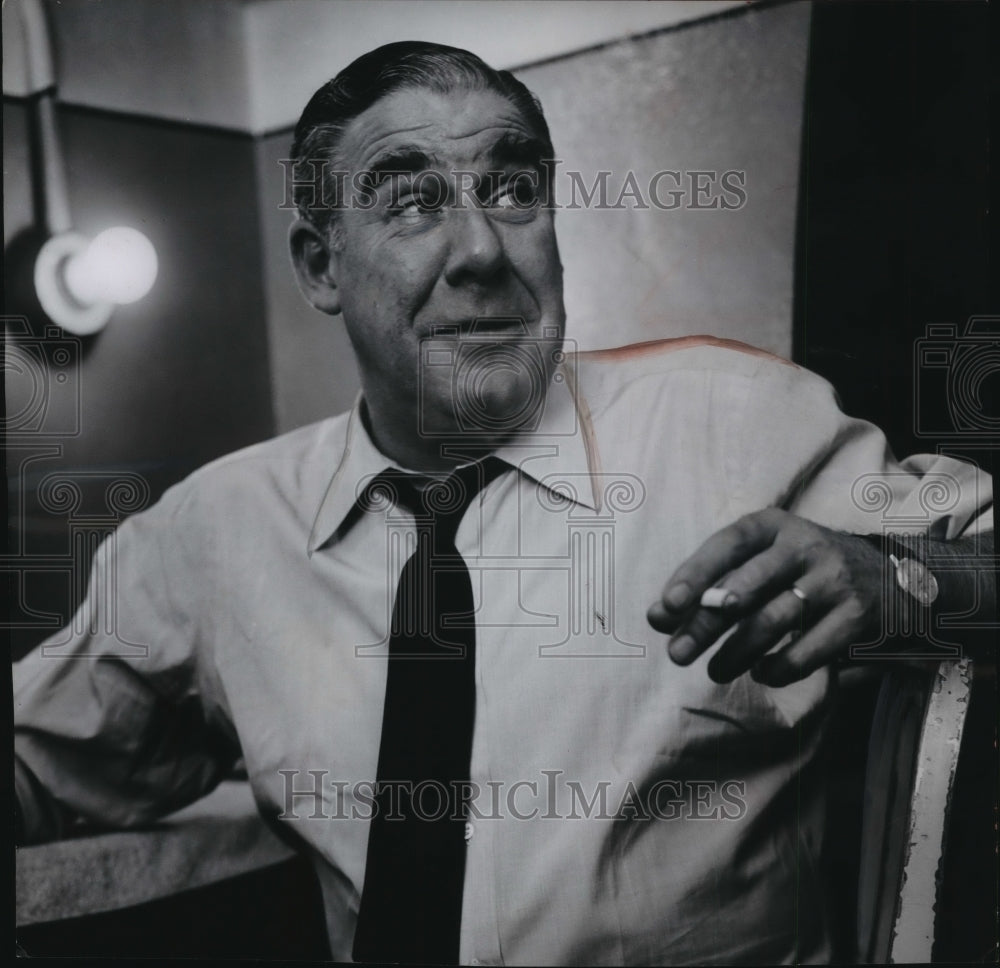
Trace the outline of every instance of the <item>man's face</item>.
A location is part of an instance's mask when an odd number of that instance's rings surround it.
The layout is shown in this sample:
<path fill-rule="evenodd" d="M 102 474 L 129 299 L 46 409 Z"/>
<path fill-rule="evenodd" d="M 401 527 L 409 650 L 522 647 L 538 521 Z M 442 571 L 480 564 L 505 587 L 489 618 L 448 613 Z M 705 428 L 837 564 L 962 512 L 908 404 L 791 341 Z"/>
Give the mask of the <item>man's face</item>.
<path fill-rule="evenodd" d="M 552 373 L 564 326 L 561 270 L 551 211 L 531 203 L 539 181 L 526 175 L 538 146 L 525 120 L 507 100 L 493 92 L 457 91 L 445 94 L 415 88 L 388 95 L 350 123 L 341 142 L 338 167 L 348 170 L 348 204 L 340 214 L 331 266 L 339 303 L 361 370 L 364 393 L 376 442 L 393 456 L 415 462 L 414 446 L 429 467 L 445 436 L 461 439 L 476 424 L 475 441 L 496 444 L 536 412 Z M 375 186 L 365 191 L 350 190 L 360 177 Z"/>

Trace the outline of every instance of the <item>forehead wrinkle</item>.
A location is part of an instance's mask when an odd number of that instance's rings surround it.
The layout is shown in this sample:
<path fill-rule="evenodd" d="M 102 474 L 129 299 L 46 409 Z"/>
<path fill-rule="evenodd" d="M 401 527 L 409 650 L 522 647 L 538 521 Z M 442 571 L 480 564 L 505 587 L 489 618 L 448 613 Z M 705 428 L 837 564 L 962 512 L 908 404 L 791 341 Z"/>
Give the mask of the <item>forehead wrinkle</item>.
<path fill-rule="evenodd" d="M 392 143 L 392 139 L 432 127 L 433 123 L 429 122 L 424 124 L 399 128 L 379 135 L 366 143 L 363 131 L 358 133 L 358 138 L 361 142 L 362 155 L 360 163 L 362 167 L 371 165 L 377 157 L 390 151 L 394 153 L 400 149 L 421 151 L 428 154 L 427 149 L 416 141 L 407 141 L 396 144 Z M 349 147 L 348 141 L 355 132 L 349 131 L 344 140 L 344 148 Z"/>
<path fill-rule="evenodd" d="M 441 171 L 451 168 L 457 170 L 470 166 L 478 167 L 528 163 L 534 164 L 536 155 L 541 156 L 541 146 L 536 138 L 499 125 L 491 125 L 480 129 L 462 140 L 481 137 L 484 133 L 495 130 L 500 132 L 497 137 L 469 151 L 462 151 L 457 144 L 444 157 L 429 143 L 425 145 L 414 141 L 407 141 L 400 144 L 384 143 L 358 166 L 359 171 L 377 172 L 383 169 L 406 171 L 416 171 L 423 167 L 434 167 Z M 418 157 L 426 159 L 427 165 L 416 166 L 411 162 Z M 432 143 L 438 148 L 444 147 L 439 140 Z M 445 159 L 449 153 L 453 156 L 450 162 Z"/>
<path fill-rule="evenodd" d="M 454 136 L 446 134 L 442 137 L 409 140 L 396 144 L 392 143 L 395 136 L 408 133 L 414 129 L 401 129 L 377 140 L 366 152 L 360 166 L 369 168 L 383 157 L 403 153 L 422 153 L 439 165 L 444 165 L 440 150 L 454 144 L 457 153 L 461 153 L 462 143 L 480 137 L 490 131 L 498 132 L 495 138 L 477 148 L 470 153 L 466 152 L 473 161 L 485 157 L 492 158 L 507 152 L 507 142 L 514 129 L 502 124 L 489 124 L 466 135 Z M 522 136 L 526 144 L 537 140 L 520 126 L 517 130 L 519 141 Z M 433 125 L 422 125 L 424 129 L 433 127 Z"/>
<path fill-rule="evenodd" d="M 456 120 L 447 116 L 447 111 L 438 111 L 439 117 L 417 124 L 406 124 L 386 130 L 379 130 L 392 122 L 392 118 L 372 118 L 365 115 L 396 96 L 390 95 L 377 103 L 352 121 L 341 146 L 342 158 L 346 162 L 352 140 L 362 154 L 358 168 L 370 167 L 373 161 L 388 145 L 393 152 L 399 148 L 416 149 L 436 159 L 440 165 L 441 148 L 450 143 L 459 148 L 461 143 L 495 130 L 499 133 L 496 141 L 479 149 L 470 157 L 477 160 L 484 152 L 493 151 L 504 136 L 514 131 L 529 139 L 534 139 L 535 135 L 516 109 L 500 95 L 496 95 L 498 103 L 506 106 L 510 111 L 499 110 L 491 121 L 467 131 L 453 132 L 446 127 Z M 434 131 L 431 137 L 406 137 L 416 133 Z M 392 142 L 401 137 L 406 139 L 398 145 Z"/>

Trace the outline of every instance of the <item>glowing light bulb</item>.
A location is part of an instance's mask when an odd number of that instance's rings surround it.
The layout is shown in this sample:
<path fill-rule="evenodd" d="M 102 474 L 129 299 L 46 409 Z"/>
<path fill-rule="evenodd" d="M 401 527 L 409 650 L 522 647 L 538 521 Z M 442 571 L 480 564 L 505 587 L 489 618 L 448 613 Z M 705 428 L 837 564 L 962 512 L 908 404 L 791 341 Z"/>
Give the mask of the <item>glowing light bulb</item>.
<path fill-rule="evenodd" d="M 125 304 L 137 301 L 148 293 L 155 281 L 158 269 L 158 261 L 155 249 L 147 237 L 137 230 L 129 227 L 114 227 L 101 232 L 82 250 L 69 258 L 65 266 L 64 281 L 71 296 L 84 307 L 102 303 Z"/>
<path fill-rule="evenodd" d="M 59 233 L 46 241 L 37 255 L 34 268 L 35 289 L 42 307 L 49 318 L 70 333 L 83 336 L 98 332 L 108 321 L 115 305 L 134 302 L 147 294 L 155 281 L 158 269 L 157 255 L 152 243 L 139 231 L 126 227 L 115 227 L 102 232 L 93 241 L 73 231 Z"/>

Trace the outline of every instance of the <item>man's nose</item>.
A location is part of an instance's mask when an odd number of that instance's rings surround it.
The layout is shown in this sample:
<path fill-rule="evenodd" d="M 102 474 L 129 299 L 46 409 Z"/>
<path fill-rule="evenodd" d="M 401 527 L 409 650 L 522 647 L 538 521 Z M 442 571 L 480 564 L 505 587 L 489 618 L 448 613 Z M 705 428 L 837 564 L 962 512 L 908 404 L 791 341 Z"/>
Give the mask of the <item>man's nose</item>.
<path fill-rule="evenodd" d="M 505 265 L 506 253 L 495 226 L 484 209 L 476 205 L 467 204 L 452 210 L 449 214 L 450 247 L 445 270 L 445 279 L 450 285 L 457 286 L 470 282 L 487 282 L 500 273 Z"/>

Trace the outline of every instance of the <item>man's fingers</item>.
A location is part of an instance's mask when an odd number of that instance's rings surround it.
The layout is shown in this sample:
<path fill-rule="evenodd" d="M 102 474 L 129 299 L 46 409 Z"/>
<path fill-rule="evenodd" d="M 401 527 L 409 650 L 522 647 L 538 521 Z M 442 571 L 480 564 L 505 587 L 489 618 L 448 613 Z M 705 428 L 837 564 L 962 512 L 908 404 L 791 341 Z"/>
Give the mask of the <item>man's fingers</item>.
<path fill-rule="evenodd" d="M 736 621 L 777 597 L 799 577 L 800 564 L 797 558 L 789 556 L 785 550 L 772 546 L 752 558 L 720 581 L 719 586 L 735 599 L 728 607 L 718 608 L 697 607 L 685 615 L 671 615 L 664 610 L 655 616 L 652 608 L 648 616 L 652 625 L 660 630 L 675 633 L 675 637 L 668 647 L 672 658 L 680 664 L 687 664 L 707 649 Z"/>
<path fill-rule="evenodd" d="M 751 676 L 757 682 L 772 687 L 781 687 L 803 679 L 830 661 L 843 651 L 845 643 L 845 629 L 852 626 L 852 616 L 849 606 L 842 604 L 829 612 L 802 636 L 776 652 L 763 657 L 751 668 Z"/>
<path fill-rule="evenodd" d="M 786 553 L 774 548 L 768 548 L 743 563 L 735 572 L 716 576 L 712 585 L 696 595 L 691 585 L 686 581 L 666 586 L 664 597 L 656 600 L 647 612 L 647 618 L 652 627 L 667 634 L 677 633 L 701 607 L 707 610 L 702 620 L 707 630 L 714 628 L 717 635 L 731 624 L 733 620 L 755 604 L 765 601 L 797 574 L 797 563 L 789 559 Z M 715 600 L 707 604 L 704 600 L 707 595 Z M 680 604 L 685 601 L 690 602 L 685 607 Z"/>
<path fill-rule="evenodd" d="M 677 570 L 666 584 L 659 603 L 651 611 L 651 622 L 682 614 L 698 604 L 702 593 L 730 571 L 748 560 L 771 544 L 786 513 L 775 509 L 766 509 L 745 516 L 709 537 Z"/>
<path fill-rule="evenodd" d="M 799 557 L 789 554 L 788 549 L 773 545 L 748 560 L 726 576 L 719 584 L 736 597 L 729 607 L 730 613 L 738 617 L 748 614 L 777 596 L 786 589 L 801 576 L 802 566 Z"/>
<path fill-rule="evenodd" d="M 679 633 L 672 637 L 668 645 L 668 651 L 672 659 L 680 665 L 686 665 L 692 662 L 719 638 L 735 622 L 735 617 L 728 617 L 723 613 L 701 609 L 695 612 Z"/>
<path fill-rule="evenodd" d="M 709 662 L 708 673 L 716 682 L 728 682 L 750 669 L 763 684 L 783 685 L 808 675 L 853 640 L 867 634 L 878 619 L 880 600 L 871 596 L 878 579 L 859 548 L 869 549 L 860 539 L 838 534 L 774 508 L 746 516 L 710 537 L 677 571 L 647 615 L 652 626 L 673 636 L 667 646 L 671 658 L 682 666 L 694 661 L 728 631 L 733 631 Z M 801 636 L 792 645 L 773 651 L 792 631 Z"/>
<path fill-rule="evenodd" d="M 711 659 L 708 665 L 708 674 L 714 681 L 722 683 L 731 681 L 748 670 L 790 632 L 800 635 L 804 634 L 810 615 L 816 614 L 817 603 L 812 600 L 814 596 L 803 591 L 801 582 L 797 587 L 801 594 L 797 595 L 791 588 L 782 591 L 762 608 L 742 621 L 737 629 Z"/>

